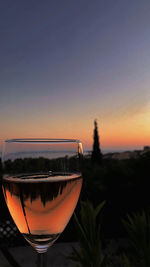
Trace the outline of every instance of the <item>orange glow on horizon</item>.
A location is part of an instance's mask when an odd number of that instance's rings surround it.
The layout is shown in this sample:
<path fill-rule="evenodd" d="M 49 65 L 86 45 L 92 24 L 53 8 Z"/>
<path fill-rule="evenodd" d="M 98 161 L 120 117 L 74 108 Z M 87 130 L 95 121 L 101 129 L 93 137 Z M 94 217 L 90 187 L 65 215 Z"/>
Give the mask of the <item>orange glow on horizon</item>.
<path fill-rule="evenodd" d="M 14 122 L 6 125 L 2 130 L 1 135 L 2 139 L 19 138 L 58 138 L 79 139 L 83 144 L 83 149 L 92 149 L 93 141 L 94 120 L 93 116 L 88 117 L 83 119 L 77 119 L 70 117 L 61 120 L 55 121 L 51 124 L 47 125 L 47 121 L 41 120 L 37 123 L 32 121 L 28 121 L 28 127 L 23 121 L 19 128 Z M 102 120 L 98 119 L 98 130 L 100 139 L 100 143 L 101 147 L 118 147 L 133 146 L 137 147 L 146 145 L 150 145 L 150 107 L 146 107 L 145 110 L 138 113 L 132 112 L 128 114 L 118 113 L 118 115 L 107 116 L 102 118 Z"/>

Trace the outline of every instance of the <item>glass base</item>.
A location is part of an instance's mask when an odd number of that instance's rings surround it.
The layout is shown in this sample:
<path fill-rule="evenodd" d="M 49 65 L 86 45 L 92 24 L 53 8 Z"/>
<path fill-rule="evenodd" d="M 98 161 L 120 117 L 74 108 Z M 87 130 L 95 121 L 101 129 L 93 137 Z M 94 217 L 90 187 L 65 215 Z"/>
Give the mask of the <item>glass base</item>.
<path fill-rule="evenodd" d="M 60 234 L 44 235 L 37 235 L 27 234 L 23 234 L 24 237 L 30 244 L 38 253 L 43 253 L 47 252 L 48 248 L 56 241 Z"/>

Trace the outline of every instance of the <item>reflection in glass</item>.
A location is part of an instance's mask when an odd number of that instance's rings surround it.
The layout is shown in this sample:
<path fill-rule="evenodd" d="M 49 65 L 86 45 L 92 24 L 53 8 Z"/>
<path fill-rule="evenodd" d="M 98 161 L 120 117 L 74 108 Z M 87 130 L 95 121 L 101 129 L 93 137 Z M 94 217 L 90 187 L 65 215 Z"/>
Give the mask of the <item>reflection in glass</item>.
<path fill-rule="evenodd" d="M 29 140 L 10 140 L 6 141 L 3 156 L 4 169 L 3 182 L 3 191 L 8 208 L 18 228 L 28 242 L 35 248 L 38 253 L 43 253 L 47 251 L 48 247 L 54 243 L 66 226 L 74 210 L 81 191 L 82 182 L 82 178 L 80 170 L 80 165 L 82 154 L 82 146 L 80 142 L 75 140 L 42 140 Z"/>

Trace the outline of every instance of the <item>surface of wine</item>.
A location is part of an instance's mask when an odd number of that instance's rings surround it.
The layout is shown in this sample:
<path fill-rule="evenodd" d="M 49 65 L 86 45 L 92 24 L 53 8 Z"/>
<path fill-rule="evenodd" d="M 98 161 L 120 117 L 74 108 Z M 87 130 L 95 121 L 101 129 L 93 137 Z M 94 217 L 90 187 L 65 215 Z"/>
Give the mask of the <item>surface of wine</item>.
<path fill-rule="evenodd" d="M 61 174 L 55 173 L 53 174 L 49 173 L 43 174 L 39 174 L 21 175 L 12 177 L 8 176 L 3 176 L 3 189 L 6 202 L 9 210 L 19 230 L 30 243 L 44 244 L 55 241 L 59 234 L 63 231 L 69 220 L 72 214 L 77 203 L 81 188 L 82 184 L 82 177 L 78 174 Z"/>

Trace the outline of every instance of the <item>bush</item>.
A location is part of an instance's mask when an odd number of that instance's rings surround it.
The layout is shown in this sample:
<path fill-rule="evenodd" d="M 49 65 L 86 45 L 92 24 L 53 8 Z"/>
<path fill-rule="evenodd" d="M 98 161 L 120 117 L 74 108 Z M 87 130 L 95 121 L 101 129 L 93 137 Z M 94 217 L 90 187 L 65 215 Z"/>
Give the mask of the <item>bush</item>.
<path fill-rule="evenodd" d="M 80 249 L 81 250 L 77 250 L 77 249 L 73 247 L 73 249 L 72 254 L 68 258 L 79 263 L 78 267 L 79 266 L 84 267 L 105 267 L 108 261 L 107 256 L 102 253 L 102 244 L 100 238 L 100 230 L 101 226 L 97 221 L 97 217 L 104 205 L 104 202 L 101 203 L 94 209 L 92 204 L 88 201 L 81 203 L 81 211 L 80 213 L 81 221 L 80 223 L 76 215 L 74 215 L 75 225 L 76 230 L 78 238 Z"/>
<path fill-rule="evenodd" d="M 134 250 L 133 251 L 131 258 L 135 266 L 149 267 L 150 265 L 150 212 L 146 212 L 142 211 L 142 212 L 135 213 L 131 216 L 128 216 L 128 221 L 124 220 L 123 219 L 123 224 L 128 234 L 128 237 Z"/>

